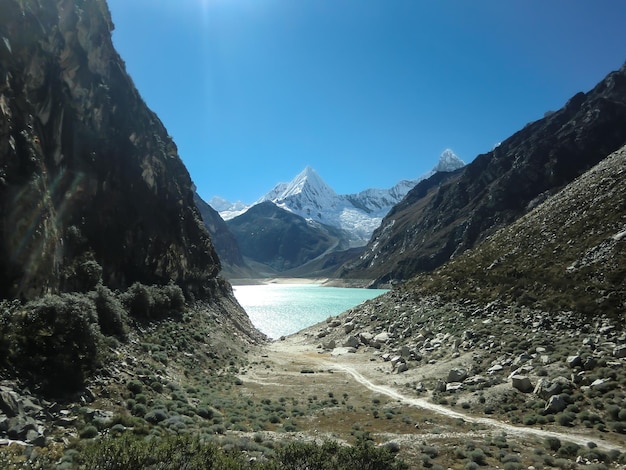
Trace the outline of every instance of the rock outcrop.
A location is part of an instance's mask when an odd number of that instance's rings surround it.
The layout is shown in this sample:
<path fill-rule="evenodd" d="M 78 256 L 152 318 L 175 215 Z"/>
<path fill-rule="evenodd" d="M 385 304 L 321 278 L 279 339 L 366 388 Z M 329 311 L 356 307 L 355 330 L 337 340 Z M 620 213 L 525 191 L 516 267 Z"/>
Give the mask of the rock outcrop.
<path fill-rule="evenodd" d="M 112 288 L 125 288 L 137 280 L 146 284 L 162 284 L 174 280 L 188 295 L 207 296 L 220 284 L 214 281 L 221 266 L 193 201 L 193 185 L 174 143 L 157 116 L 149 110 L 135 88 L 111 42 L 112 23 L 105 0 L 59 0 L 46 2 L 5 0 L 0 7 L 0 163 L 0 297 L 30 299 L 46 293 L 81 290 L 86 271 L 100 265 L 104 283 Z"/>
<path fill-rule="evenodd" d="M 499 229 L 511 223 L 597 163 L 606 156 L 626 143 L 626 65 L 618 71 L 611 73 L 590 92 L 577 94 L 560 110 L 528 125 L 488 153 L 479 156 L 471 163 L 454 173 L 438 174 L 419 184 L 397 205 L 392 209 L 375 232 L 359 261 L 345 267 L 342 277 L 377 279 L 378 283 L 408 278 L 420 271 L 430 271 L 475 245 Z"/>

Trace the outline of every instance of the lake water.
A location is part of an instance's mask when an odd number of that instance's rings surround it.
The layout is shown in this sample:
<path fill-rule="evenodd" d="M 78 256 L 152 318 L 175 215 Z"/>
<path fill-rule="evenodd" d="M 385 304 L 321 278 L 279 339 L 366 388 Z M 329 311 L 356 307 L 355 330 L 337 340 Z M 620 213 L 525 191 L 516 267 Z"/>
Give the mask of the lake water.
<path fill-rule="evenodd" d="M 234 286 L 234 295 L 247 313 L 255 327 L 271 338 L 276 339 L 284 335 L 288 335 L 325 320 L 330 316 L 335 316 L 367 300 L 378 296 L 388 291 L 383 289 L 340 288 L 336 287 L 326 287 L 314 284 L 268 284 L 266 285 L 256 285 Z"/>

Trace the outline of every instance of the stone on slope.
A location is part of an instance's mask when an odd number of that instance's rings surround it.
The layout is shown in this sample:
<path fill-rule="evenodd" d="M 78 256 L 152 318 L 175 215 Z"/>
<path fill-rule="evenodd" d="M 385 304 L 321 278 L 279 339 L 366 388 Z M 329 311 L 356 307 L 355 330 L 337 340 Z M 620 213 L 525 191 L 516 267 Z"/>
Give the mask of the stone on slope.
<path fill-rule="evenodd" d="M 512 386 L 516 389 L 524 393 L 528 393 L 534 390 L 530 380 L 527 376 L 519 375 L 515 375 L 511 377 L 512 382 Z"/>

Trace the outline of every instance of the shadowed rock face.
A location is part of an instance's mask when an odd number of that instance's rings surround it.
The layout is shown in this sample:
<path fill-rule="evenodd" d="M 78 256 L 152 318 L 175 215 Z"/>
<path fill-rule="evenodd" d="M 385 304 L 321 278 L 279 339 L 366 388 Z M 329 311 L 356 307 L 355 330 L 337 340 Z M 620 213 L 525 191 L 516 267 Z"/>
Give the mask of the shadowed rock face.
<path fill-rule="evenodd" d="M 342 277 L 376 279 L 378 283 L 396 279 L 407 279 L 419 272 L 432 270 L 483 240 L 498 229 L 511 223 L 547 197 L 554 193 L 626 143 L 626 65 L 618 71 L 611 73 L 590 92 L 577 94 L 560 110 L 526 126 L 489 153 L 480 155 L 471 163 L 457 172 L 433 177 L 417 185 L 385 218 L 373 235 L 360 260 L 343 268 Z"/>
<path fill-rule="evenodd" d="M 184 288 L 187 294 L 208 295 L 219 283 L 214 280 L 219 270 L 219 261 L 193 202 L 192 182 L 177 153 L 176 146 L 155 114 L 148 109 L 135 88 L 111 42 L 112 23 L 105 0 L 66 0 L 34 1 L 3 0 L 0 4 L 0 209 L 0 298 L 31 298 L 47 293 L 78 289 L 86 266 L 100 264 L 104 283 L 113 288 L 123 288 L 136 281 L 151 284 L 173 280 Z"/>

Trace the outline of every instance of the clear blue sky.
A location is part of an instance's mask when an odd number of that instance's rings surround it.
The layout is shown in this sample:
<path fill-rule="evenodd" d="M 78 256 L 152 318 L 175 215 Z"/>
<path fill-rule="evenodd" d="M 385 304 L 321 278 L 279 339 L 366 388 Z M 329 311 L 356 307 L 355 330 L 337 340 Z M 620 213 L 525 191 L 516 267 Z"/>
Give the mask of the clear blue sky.
<path fill-rule="evenodd" d="M 626 2 L 615 0 L 435 0 L 108 0 L 115 26 L 113 40 L 144 100 L 159 116 L 174 139 L 201 196 L 207 200 L 215 195 L 251 203 L 279 182 L 287 182 L 309 164 L 341 195 L 372 187 L 386 188 L 403 179 L 418 177 L 433 167 L 440 153 L 449 146 L 467 163 L 547 111 L 558 109 L 576 92 L 589 90 L 608 73 L 626 62 Z"/>

